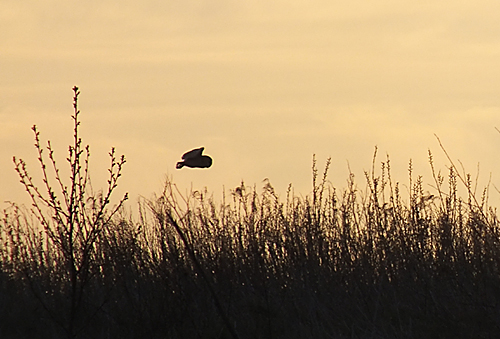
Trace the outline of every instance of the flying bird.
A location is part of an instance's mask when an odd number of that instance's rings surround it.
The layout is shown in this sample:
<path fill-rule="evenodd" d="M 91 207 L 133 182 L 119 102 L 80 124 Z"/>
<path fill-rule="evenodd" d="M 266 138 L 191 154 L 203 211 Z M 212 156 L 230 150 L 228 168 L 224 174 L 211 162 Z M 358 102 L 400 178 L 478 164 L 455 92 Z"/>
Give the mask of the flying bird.
<path fill-rule="evenodd" d="M 201 155 L 205 147 L 200 147 L 202 148 L 194 149 L 185 153 L 182 157 L 183 161 L 177 162 L 176 167 L 178 170 L 185 166 L 192 168 L 209 168 L 212 164 L 212 158 L 206 155 Z"/>

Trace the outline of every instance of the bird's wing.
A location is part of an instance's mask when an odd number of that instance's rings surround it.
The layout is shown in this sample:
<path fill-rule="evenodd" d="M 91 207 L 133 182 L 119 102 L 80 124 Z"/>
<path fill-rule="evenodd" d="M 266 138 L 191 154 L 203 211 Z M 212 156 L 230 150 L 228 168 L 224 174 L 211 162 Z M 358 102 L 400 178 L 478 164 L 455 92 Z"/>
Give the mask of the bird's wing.
<path fill-rule="evenodd" d="M 184 154 L 183 153 L 182 159 L 186 159 L 195 157 L 199 157 L 201 156 L 204 149 L 204 147 L 200 147 L 202 148 L 194 149 Z"/>

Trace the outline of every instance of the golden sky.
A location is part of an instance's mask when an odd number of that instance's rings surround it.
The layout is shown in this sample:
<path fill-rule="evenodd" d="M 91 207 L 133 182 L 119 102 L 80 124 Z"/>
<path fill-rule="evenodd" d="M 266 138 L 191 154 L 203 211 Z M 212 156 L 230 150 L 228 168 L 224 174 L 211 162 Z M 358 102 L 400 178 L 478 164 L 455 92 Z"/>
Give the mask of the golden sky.
<path fill-rule="evenodd" d="M 482 178 L 498 185 L 500 134 L 495 130 L 500 112 L 500 1 L 318 1 L 154 0 L 132 1 L 37 1 L 1 0 L 0 5 L 0 200 L 19 200 L 25 197 L 12 163 L 13 154 L 26 160 L 33 174 L 38 173 L 31 126 L 37 124 L 43 141 L 52 140 L 63 164 L 72 135 L 72 86 L 79 85 L 83 143 L 90 144 L 94 189 L 106 185 L 107 153 L 112 145 L 128 159 L 119 189 L 130 192 L 132 201 L 161 190 L 165 176 L 171 176 L 182 190 L 206 188 L 217 193 L 238 186 L 241 181 L 261 188 L 263 179 L 267 177 L 280 193 L 292 182 L 296 193 L 309 194 L 311 187 L 311 154 L 316 154 L 321 171 L 328 156 L 332 157 L 330 179 L 337 188 L 345 187 L 349 165 L 361 184 L 364 180 L 363 170 L 370 169 L 374 146 L 378 146 L 380 163 L 389 153 L 395 178 L 406 183 L 409 158 L 427 183 L 432 183 L 426 155 L 429 148 L 435 153 L 436 167 L 445 172 L 447 163 L 433 134 L 437 133 L 454 159 L 460 159 L 467 170 L 475 175 L 479 161 Z M 174 169 L 183 152 L 202 145 L 215 162 L 209 170 Z"/>

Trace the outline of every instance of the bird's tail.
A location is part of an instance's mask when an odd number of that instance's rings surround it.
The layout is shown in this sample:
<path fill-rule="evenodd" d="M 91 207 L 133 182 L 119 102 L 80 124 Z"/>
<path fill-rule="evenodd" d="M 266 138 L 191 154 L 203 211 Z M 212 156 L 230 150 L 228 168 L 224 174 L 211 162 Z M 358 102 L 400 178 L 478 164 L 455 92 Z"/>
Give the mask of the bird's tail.
<path fill-rule="evenodd" d="M 184 166 L 184 162 L 177 162 L 176 167 L 176 169 L 180 169 Z"/>

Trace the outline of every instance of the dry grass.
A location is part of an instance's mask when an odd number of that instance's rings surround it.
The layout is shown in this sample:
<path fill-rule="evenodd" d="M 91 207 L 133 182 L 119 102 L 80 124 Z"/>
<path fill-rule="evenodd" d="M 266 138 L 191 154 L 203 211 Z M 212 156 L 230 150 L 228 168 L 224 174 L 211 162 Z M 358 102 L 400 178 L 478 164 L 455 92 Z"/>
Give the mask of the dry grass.
<path fill-rule="evenodd" d="M 328 161 L 325 172 L 320 176 L 313 159 L 313 190 L 308 197 L 296 197 L 291 188 L 282 200 L 268 181 L 260 191 L 243 183 L 218 202 L 213 200 L 209 192 L 192 192 L 187 198 L 178 193 L 174 183 L 167 181 L 161 196 L 140 201 L 138 220 L 107 206 L 101 195 L 84 197 L 94 202 L 77 211 L 89 217 L 81 220 L 80 229 L 91 233 L 71 231 L 57 217 L 55 205 L 43 204 L 32 212 L 14 205 L 5 212 L 0 228 L 0 337 L 5 338 L 311 338 L 491 338 L 500 336 L 500 241 L 497 213 L 486 205 L 487 195 L 474 196 L 470 176 L 460 174 L 452 163 L 445 178 L 436 171 L 428 154 L 434 177 L 432 196 L 425 192 L 422 179 L 409 169 L 409 196 L 403 200 L 399 183 L 392 181 L 389 158 L 377 169 L 375 156 L 371 172 L 367 172 L 361 190 L 351 173 L 346 189 L 336 189 L 327 181 Z M 458 195 L 459 184 L 468 192 L 464 198 Z M 47 210 L 46 223 L 39 216 Z M 72 253 L 63 245 L 72 243 Z"/>

